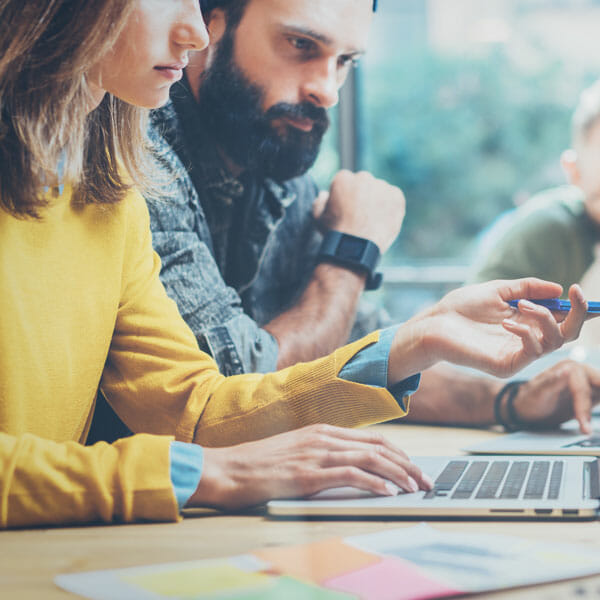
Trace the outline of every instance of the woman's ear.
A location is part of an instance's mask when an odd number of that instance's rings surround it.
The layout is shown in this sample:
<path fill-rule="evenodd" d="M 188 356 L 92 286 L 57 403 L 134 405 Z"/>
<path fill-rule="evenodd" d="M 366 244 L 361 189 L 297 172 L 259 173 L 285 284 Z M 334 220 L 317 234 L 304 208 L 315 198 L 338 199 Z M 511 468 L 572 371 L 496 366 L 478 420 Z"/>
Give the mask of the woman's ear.
<path fill-rule="evenodd" d="M 577 152 L 571 148 L 564 151 L 561 156 L 561 165 L 566 175 L 568 181 L 571 185 L 580 186 L 580 173 L 578 165 L 578 159 Z"/>

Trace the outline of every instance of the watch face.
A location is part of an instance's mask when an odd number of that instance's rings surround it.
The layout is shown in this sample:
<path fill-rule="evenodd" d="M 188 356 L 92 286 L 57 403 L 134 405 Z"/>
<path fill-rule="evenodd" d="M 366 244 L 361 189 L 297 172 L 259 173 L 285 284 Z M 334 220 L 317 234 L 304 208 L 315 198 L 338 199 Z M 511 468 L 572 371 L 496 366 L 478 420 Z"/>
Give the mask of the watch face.
<path fill-rule="evenodd" d="M 365 240 L 344 235 L 340 240 L 336 252 L 338 256 L 352 260 L 360 261 L 363 257 L 363 255 L 366 244 Z"/>

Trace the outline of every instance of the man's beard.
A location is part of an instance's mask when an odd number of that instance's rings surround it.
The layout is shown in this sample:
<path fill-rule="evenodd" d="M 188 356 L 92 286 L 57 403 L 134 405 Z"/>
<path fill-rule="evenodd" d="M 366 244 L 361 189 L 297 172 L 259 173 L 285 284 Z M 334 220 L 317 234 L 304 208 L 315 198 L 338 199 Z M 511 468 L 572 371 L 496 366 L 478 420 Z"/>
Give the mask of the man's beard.
<path fill-rule="evenodd" d="M 326 110 L 309 102 L 297 104 L 278 103 L 264 112 L 262 108 L 264 93 L 261 87 L 250 83 L 235 63 L 233 55 L 233 32 L 227 31 L 219 43 L 213 64 L 205 71 L 200 87 L 199 100 L 200 115 L 207 132 L 225 155 L 239 167 L 263 177 L 269 177 L 281 182 L 303 174 L 313 165 L 317 157 L 323 136 L 330 124 Z M 280 120 L 287 117 L 295 120 L 308 118 L 314 122 L 312 131 L 304 132 L 282 121 L 282 128 L 278 133 L 272 124 L 275 119 Z"/>

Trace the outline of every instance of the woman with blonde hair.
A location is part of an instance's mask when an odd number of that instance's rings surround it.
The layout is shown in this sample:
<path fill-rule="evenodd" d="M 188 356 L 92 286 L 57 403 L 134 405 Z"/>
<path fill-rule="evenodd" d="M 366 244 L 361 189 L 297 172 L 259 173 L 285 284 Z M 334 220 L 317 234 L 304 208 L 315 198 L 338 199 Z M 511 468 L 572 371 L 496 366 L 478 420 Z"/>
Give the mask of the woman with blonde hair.
<path fill-rule="evenodd" d="M 510 299 L 551 297 L 560 294 L 560 286 L 534 279 L 486 284 L 453 292 L 431 309 L 391 331 L 377 332 L 322 359 L 268 375 L 221 376 L 212 358 L 202 352 L 157 278 L 161 264 L 152 252 L 146 207 L 135 187 L 148 185 L 145 149 L 145 108 L 158 107 L 167 100 L 170 86 L 181 77 L 190 51 L 203 48 L 208 40 L 196 0 L 38 0 L 0 0 L 0 273 L 2 293 L 0 339 L 0 527 L 15 527 L 96 521 L 177 520 L 181 506 L 240 507 L 275 497 L 308 494 L 336 485 L 352 485 L 385 495 L 432 485 L 398 448 L 369 433 L 347 429 L 406 415 L 405 395 L 414 388 L 419 371 L 442 359 L 505 376 L 577 335 L 585 315 L 585 302 L 577 287 L 570 291 L 574 309 L 560 325 L 544 308 L 523 301 L 518 312 L 507 303 Z M 83 446 L 99 387 L 129 428 L 140 434 L 110 445 Z M 357 363 L 377 360 L 370 350 L 384 346 L 387 388 L 362 381 Z"/>

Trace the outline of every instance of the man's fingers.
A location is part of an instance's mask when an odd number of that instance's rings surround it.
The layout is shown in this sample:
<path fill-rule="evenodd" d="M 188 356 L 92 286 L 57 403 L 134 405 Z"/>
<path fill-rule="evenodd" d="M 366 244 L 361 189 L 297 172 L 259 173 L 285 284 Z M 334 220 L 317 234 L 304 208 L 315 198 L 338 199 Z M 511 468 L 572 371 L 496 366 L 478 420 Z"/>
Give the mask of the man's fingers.
<path fill-rule="evenodd" d="M 329 192 L 324 190 L 319 192 L 317 197 L 313 203 L 312 209 L 313 217 L 317 220 L 319 220 L 323 213 L 325 209 L 327 203 L 329 199 Z"/>
<path fill-rule="evenodd" d="M 581 366 L 571 368 L 568 375 L 568 385 L 572 400 L 574 415 L 580 426 L 581 432 L 585 434 L 591 434 L 591 428 L 592 390 L 585 368 L 582 364 Z"/>

